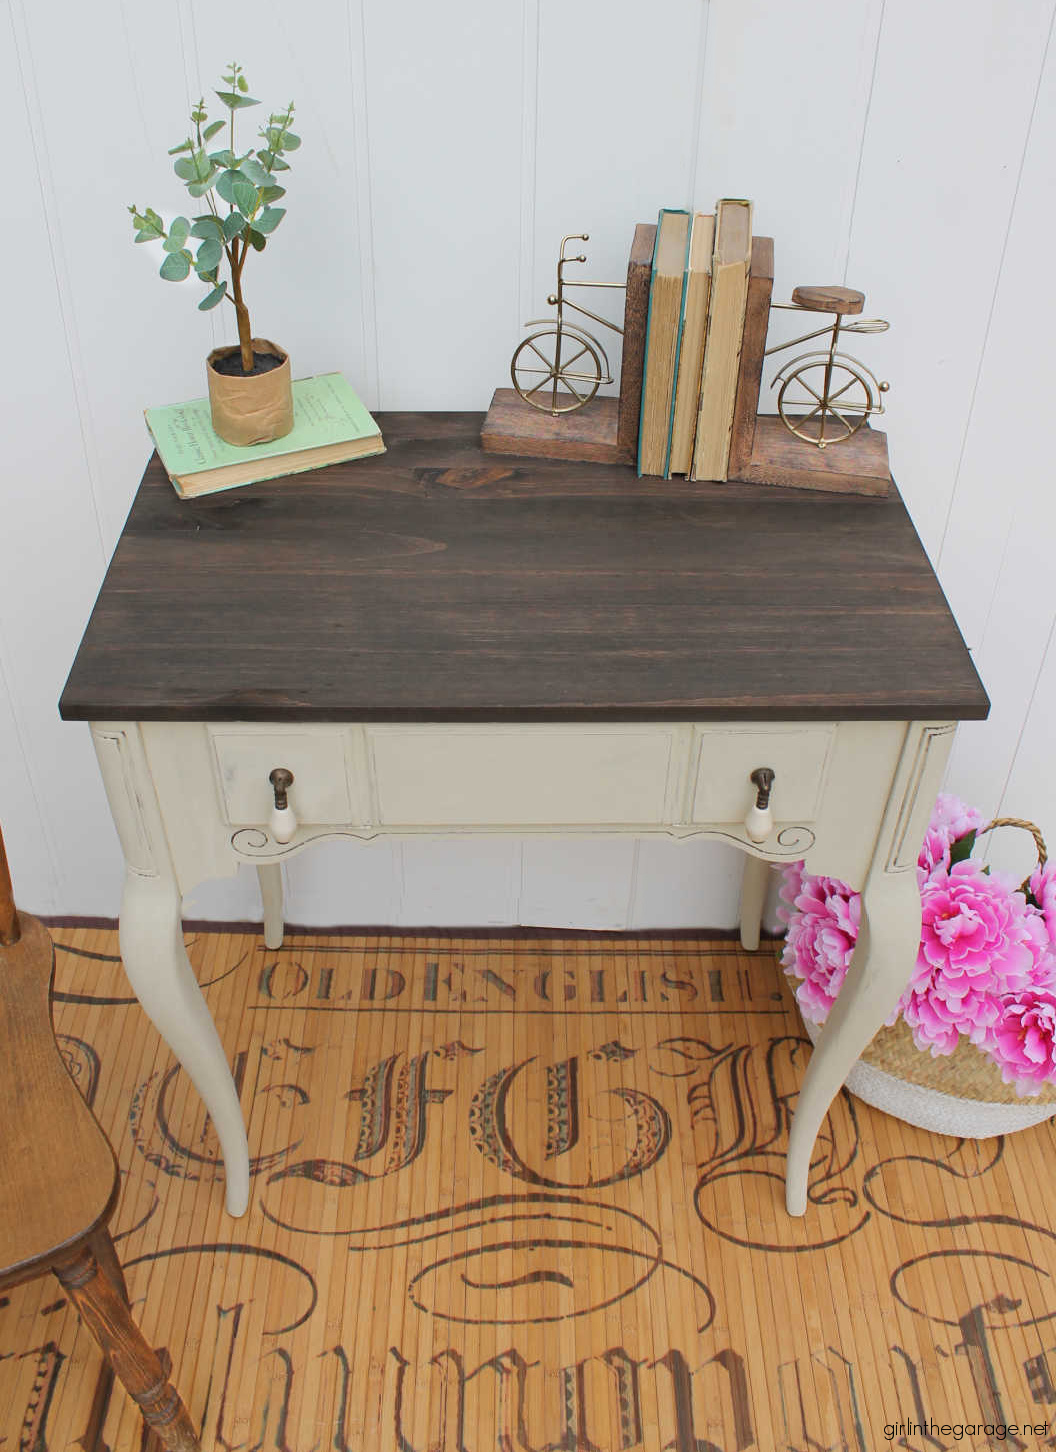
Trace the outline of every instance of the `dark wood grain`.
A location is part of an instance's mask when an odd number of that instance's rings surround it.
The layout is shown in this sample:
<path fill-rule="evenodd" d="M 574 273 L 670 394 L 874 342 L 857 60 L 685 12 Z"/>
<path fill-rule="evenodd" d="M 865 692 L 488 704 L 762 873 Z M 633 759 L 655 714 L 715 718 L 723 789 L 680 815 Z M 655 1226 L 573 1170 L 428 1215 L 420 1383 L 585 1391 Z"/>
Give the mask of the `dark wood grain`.
<path fill-rule="evenodd" d="M 983 718 L 988 701 L 897 490 L 882 498 L 849 497 L 748 485 L 636 479 L 633 468 L 487 456 L 479 446 L 480 414 L 381 414 L 387 454 L 192 502 L 178 501 L 156 458 L 147 470 L 61 699 L 65 719 L 475 721 Z"/>
<path fill-rule="evenodd" d="M 750 273 L 727 473 L 728 478 L 737 479 L 749 463 L 752 455 L 773 285 L 774 245 L 772 237 L 753 237 Z"/>
<path fill-rule="evenodd" d="M 168 1452 L 201 1452 L 201 1445 L 185 1407 L 157 1353 L 148 1345 L 133 1318 L 123 1289 L 103 1267 L 117 1260 L 109 1233 L 104 1229 L 73 1253 L 53 1264 L 54 1273 L 74 1304 L 81 1319 L 106 1356 L 111 1366 L 139 1407 L 145 1423 Z"/>
<path fill-rule="evenodd" d="M 622 448 L 618 442 L 619 404 L 616 398 L 600 396 L 581 408 L 555 417 L 529 405 L 512 389 L 496 389 L 480 435 L 481 446 L 486 453 L 608 463 L 630 463 L 635 451 Z"/>
<path fill-rule="evenodd" d="M 793 435 L 778 415 L 757 415 L 751 459 L 735 476 L 743 482 L 843 493 L 887 495 L 891 485 L 886 434 L 864 423 L 850 438 L 821 450 L 809 442 Z"/>
<path fill-rule="evenodd" d="M 631 460 L 637 457 L 646 332 L 652 259 L 656 233 L 656 224 L 639 223 L 636 227 L 629 256 L 626 283 L 619 405 L 618 446 Z"/>

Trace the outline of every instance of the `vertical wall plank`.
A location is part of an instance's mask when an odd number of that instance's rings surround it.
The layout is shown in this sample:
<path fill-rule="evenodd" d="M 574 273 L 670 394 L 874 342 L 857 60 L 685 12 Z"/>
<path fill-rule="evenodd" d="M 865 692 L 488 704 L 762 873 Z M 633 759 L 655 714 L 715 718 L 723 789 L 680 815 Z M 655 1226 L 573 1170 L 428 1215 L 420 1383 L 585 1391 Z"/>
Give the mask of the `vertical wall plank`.
<path fill-rule="evenodd" d="M 731 928 L 739 921 L 739 899 L 742 856 L 739 852 L 722 844 L 690 838 L 684 841 L 645 838 L 640 842 L 628 926 L 632 928 L 698 928 L 703 926 Z"/>
<path fill-rule="evenodd" d="M 1052 496 L 1051 482 L 1040 452 L 1043 424 L 1052 406 L 1051 336 L 1056 324 L 1056 303 L 1047 276 L 1039 241 L 1056 227 L 1056 188 L 1051 141 L 1056 127 L 1056 51 L 1050 31 L 1044 70 L 1035 93 L 1028 96 L 1034 108 L 1021 168 L 1016 169 L 1015 207 L 1007 219 L 1007 236 L 963 452 L 939 560 L 945 587 L 970 646 L 981 641 L 993 605 L 1002 558 L 1018 532 L 1038 529 L 1034 515 Z"/>
<path fill-rule="evenodd" d="M 474 0 L 453 0 L 442 6 L 415 6 L 411 24 L 403 7 L 365 0 L 365 23 L 381 405 L 387 408 L 484 408 L 504 371 L 510 320 L 515 311 L 521 208 L 518 159 L 521 151 L 522 17 L 518 6 L 482 6 Z"/>
<path fill-rule="evenodd" d="M 1030 0 L 1011 8 L 995 0 L 978 0 L 954 22 L 943 0 L 922 0 L 920 4 L 886 6 L 861 166 L 848 265 L 848 282 L 867 291 L 867 309 L 893 321 L 889 335 L 862 340 L 861 356 L 882 376 L 891 379 L 889 438 L 892 467 L 928 552 L 935 559 L 953 487 L 986 332 L 1052 9 L 1052 0 Z"/>
<path fill-rule="evenodd" d="M 82 436 L 82 473 L 98 504 L 99 527 L 107 553 L 116 540 L 138 478 L 151 450 L 141 411 L 149 403 L 190 397 L 202 390 L 201 359 L 212 345 L 212 328 L 196 311 L 195 284 L 166 284 L 156 277 L 162 256 L 156 246 L 134 246 L 127 206 L 151 204 L 170 217 L 186 209 L 186 198 L 165 151 L 185 134 L 188 108 L 180 35 L 175 9 L 124 6 L 120 0 L 103 0 L 91 7 L 72 7 L 49 0 L 36 5 L 13 0 L 25 23 L 18 42 L 24 66 L 49 237 L 63 324 L 64 371 Z"/>
<path fill-rule="evenodd" d="M 658 0 L 650 6 L 648 23 L 628 28 L 626 11 L 603 0 L 583 0 L 572 7 L 559 0 L 540 0 L 534 215 L 534 255 L 525 269 L 533 288 L 506 343 L 506 367 L 526 320 L 552 314 L 544 299 L 556 286 L 556 259 L 563 234 L 587 232 L 591 240 L 582 247 L 589 264 L 566 269 L 566 276 L 623 282 L 636 221 L 655 221 L 659 208 L 691 206 L 692 162 L 706 7 L 698 0 Z M 577 300 L 622 324 L 623 294 L 581 293 Z M 583 320 L 616 360 L 620 347 L 617 335 Z"/>
<path fill-rule="evenodd" d="M 11 828 L 29 867 L 52 855 L 54 880 L 22 876 L 21 897 L 26 908 L 46 910 L 57 902 L 68 912 L 86 911 L 89 904 L 110 903 L 115 910 L 122 876 L 116 860 L 116 836 L 110 824 L 87 729 L 60 723 L 56 703 L 101 576 L 104 558 L 88 463 L 84 413 L 74 381 L 67 293 L 62 282 L 62 229 L 72 221 L 57 202 L 49 171 L 49 150 L 43 124 L 46 109 L 34 89 L 37 72 L 23 13 L 16 4 L 0 50 L 0 86 L 10 102 L 6 109 L 6 233 L 17 248 L 17 270 L 5 292 L 6 338 L 0 378 L 5 402 L 5 549 L 0 581 L 0 659 L 14 718 L 14 735 L 24 746 L 32 797 L 18 791 L 19 755 L 11 761 L 12 787 L 23 803 Z M 37 819 L 33 825 L 21 814 L 31 810 Z"/>
<path fill-rule="evenodd" d="M 447 835 L 431 836 L 408 836 L 400 839 L 398 849 L 401 864 L 402 890 L 397 922 L 406 925 L 462 926 L 506 924 L 517 921 L 517 900 L 521 871 L 521 845 L 516 838 Z"/>
<path fill-rule="evenodd" d="M 25 744 L 19 735 L 14 704 L 5 671 L 0 667 L 0 759 L 4 767 L 0 775 L 0 828 L 3 832 L 17 905 L 38 913 L 58 912 L 55 868 L 51 845 L 46 838 L 30 774 L 31 765 Z"/>
<path fill-rule="evenodd" d="M 627 927 L 634 888 L 635 840 L 629 837 L 552 837 L 532 835 L 524 840 L 521 892 L 516 922 L 529 926 L 563 926 L 604 929 L 621 929 Z"/>
<path fill-rule="evenodd" d="M 368 841 L 340 839 L 324 842 L 291 859 L 286 868 L 286 914 L 288 922 L 313 926 L 362 924 L 369 925 L 395 924 L 400 921 L 400 909 L 403 898 L 399 843 L 396 838 L 381 837 Z"/>
<path fill-rule="evenodd" d="M 1056 782 L 1051 769 L 1056 711 L 1056 626 L 1049 634 L 1010 772 L 1000 804 L 1001 815 L 1020 817 L 1036 822 L 1041 828 L 1051 855 L 1056 852 Z M 1024 862 L 1024 853 L 1030 858 L 1030 843 L 1004 841 L 1004 834 L 1000 843 L 996 842 L 989 856 L 998 866 L 1019 876 L 1031 862 Z"/>
<path fill-rule="evenodd" d="M 708 207 L 720 196 L 745 196 L 755 201 L 755 231 L 775 238 L 775 299 L 787 299 L 794 284 L 841 280 L 882 5 L 879 0 L 848 8 L 837 0 L 812 0 L 809 5 L 776 6 L 765 0 L 742 0 L 737 5 L 710 5 L 695 193 L 699 203 Z"/>
<path fill-rule="evenodd" d="M 1056 181 L 1052 161 L 1052 138 L 1056 124 L 1056 47 L 1050 42 L 1023 162 L 960 472 L 940 561 L 944 583 L 993 702 L 989 721 L 962 728 L 950 761 L 949 780 L 988 813 L 999 809 L 1010 770 L 1018 783 L 1034 778 L 1039 801 L 1056 811 L 1047 756 L 1038 736 L 1037 703 L 1031 705 L 1056 611 L 1050 586 L 1056 526 L 1056 500 L 1042 446 L 1044 423 L 1052 409 L 1054 374 L 1049 340 L 1056 325 L 1056 304 L 1045 282 L 1038 241 L 1056 227 Z M 1020 741 L 1029 712 L 1033 725 Z M 1021 802 L 1017 814 L 1032 815 Z"/>

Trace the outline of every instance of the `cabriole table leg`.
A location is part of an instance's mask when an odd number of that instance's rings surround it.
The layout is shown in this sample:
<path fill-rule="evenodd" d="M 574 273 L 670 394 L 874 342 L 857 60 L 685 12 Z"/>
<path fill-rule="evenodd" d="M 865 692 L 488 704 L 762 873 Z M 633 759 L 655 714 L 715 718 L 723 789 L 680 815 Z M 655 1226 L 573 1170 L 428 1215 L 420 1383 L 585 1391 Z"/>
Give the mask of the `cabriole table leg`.
<path fill-rule="evenodd" d="M 236 1217 L 246 1213 L 249 1195 L 248 1143 L 238 1096 L 222 1044 L 185 952 L 181 919 L 182 899 L 157 798 L 138 725 L 124 723 L 93 726 L 93 737 L 108 798 L 126 861 L 126 878 L 120 917 L 120 947 L 125 970 L 136 997 L 195 1085 L 211 1117 L 220 1142 L 225 1168 L 227 1210 Z"/>

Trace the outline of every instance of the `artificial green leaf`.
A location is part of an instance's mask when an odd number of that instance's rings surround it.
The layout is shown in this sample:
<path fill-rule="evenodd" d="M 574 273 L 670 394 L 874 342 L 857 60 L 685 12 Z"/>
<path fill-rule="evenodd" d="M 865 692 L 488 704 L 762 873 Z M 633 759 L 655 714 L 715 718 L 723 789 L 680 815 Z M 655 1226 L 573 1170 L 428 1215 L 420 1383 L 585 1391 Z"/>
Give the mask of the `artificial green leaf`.
<path fill-rule="evenodd" d="M 216 169 L 212 169 L 209 173 L 203 180 L 190 183 L 188 183 L 188 191 L 191 196 L 197 198 L 201 197 L 211 190 L 217 175 Z"/>
<path fill-rule="evenodd" d="M 266 244 L 266 237 L 253 228 L 247 228 L 247 235 L 250 243 L 256 251 L 263 251 Z"/>
<path fill-rule="evenodd" d="M 236 205 L 234 188 L 237 182 L 241 182 L 247 185 L 253 185 L 239 170 L 229 168 L 222 173 L 216 183 L 216 190 L 221 197 L 231 205 Z"/>
<path fill-rule="evenodd" d="M 266 150 L 259 153 L 259 158 L 270 171 L 290 169 L 289 164 L 284 161 L 278 153 L 271 150 Z"/>
<path fill-rule="evenodd" d="M 191 268 L 191 261 L 190 254 L 185 251 L 171 253 L 166 256 L 160 269 L 160 274 L 163 279 L 173 281 L 182 281 L 188 276 Z"/>
<path fill-rule="evenodd" d="M 154 241 L 164 237 L 165 233 L 164 225 L 161 218 L 148 207 L 146 215 L 139 214 L 135 207 L 130 207 L 134 226 L 137 230 L 136 242 Z"/>
<path fill-rule="evenodd" d="M 257 100 L 239 92 L 225 91 L 214 92 L 230 110 L 239 109 L 260 104 Z"/>
<path fill-rule="evenodd" d="M 256 186 L 238 173 L 238 177 L 233 184 L 234 202 L 242 213 L 247 217 L 251 216 L 258 206 L 258 194 Z"/>
<path fill-rule="evenodd" d="M 212 272 L 218 267 L 223 253 L 222 244 L 218 238 L 212 237 L 202 242 L 198 250 L 195 266 L 199 274 Z"/>
<path fill-rule="evenodd" d="M 237 168 L 239 164 L 239 160 L 234 153 L 229 149 L 225 149 L 217 152 L 210 153 L 210 161 L 216 165 L 231 169 Z"/>
<path fill-rule="evenodd" d="M 256 158 L 249 157 L 240 164 L 240 169 L 255 185 L 260 186 L 266 185 L 270 179 L 270 175 Z"/>
<path fill-rule="evenodd" d="M 171 156 L 177 155 L 184 152 L 193 150 L 194 144 L 193 140 L 189 138 L 175 147 L 169 149 L 167 154 Z"/>
<path fill-rule="evenodd" d="M 207 142 L 220 131 L 224 129 L 227 124 L 224 120 L 220 119 L 209 124 L 205 129 L 203 133 L 203 140 Z"/>
<path fill-rule="evenodd" d="M 174 164 L 174 171 L 179 178 L 187 183 L 198 179 L 198 170 L 193 160 L 188 157 L 180 157 Z"/>
<path fill-rule="evenodd" d="M 190 230 L 190 236 L 202 239 L 217 238 L 223 236 L 223 226 L 220 219 L 211 214 L 207 214 L 196 219 Z"/>
<path fill-rule="evenodd" d="M 951 868 L 959 862 L 968 860 L 976 841 L 976 833 L 974 830 L 951 844 L 950 853 Z"/>
<path fill-rule="evenodd" d="M 168 236 L 164 244 L 164 251 L 171 253 L 178 252 L 183 248 L 190 231 L 190 224 L 186 217 L 180 216 L 174 219 L 169 229 Z"/>
<path fill-rule="evenodd" d="M 248 91 L 248 84 L 244 76 L 240 75 L 238 77 L 237 84 L 238 90 L 244 93 Z"/>
<path fill-rule="evenodd" d="M 254 226 L 257 231 L 266 235 L 271 233 L 279 224 L 286 213 L 285 208 L 268 207 L 255 219 Z"/>
<path fill-rule="evenodd" d="M 283 137 L 282 144 L 282 149 L 286 151 L 293 151 L 299 148 L 301 144 L 301 138 L 290 131 L 286 131 Z"/>
<path fill-rule="evenodd" d="M 230 241 L 240 234 L 246 225 L 246 219 L 240 212 L 232 211 L 223 221 L 222 228 L 225 240 Z"/>
<path fill-rule="evenodd" d="M 266 206 L 282 197 L 286 194 L 286 189 L 277 185 L 269 185 L 261 187 L 260 192 L 261 202 Z"/>

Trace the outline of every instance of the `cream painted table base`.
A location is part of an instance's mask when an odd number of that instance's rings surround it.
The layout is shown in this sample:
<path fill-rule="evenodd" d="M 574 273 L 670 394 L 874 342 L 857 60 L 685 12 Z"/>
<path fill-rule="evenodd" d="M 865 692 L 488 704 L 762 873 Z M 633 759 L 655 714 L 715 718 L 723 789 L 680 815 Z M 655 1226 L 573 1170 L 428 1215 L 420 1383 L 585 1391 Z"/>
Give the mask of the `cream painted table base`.
<path fill-rule="evenodd" d="M 575 834 L 624 833 L 725 840 L 746 853 L 741 932 L 745 947 L 757 947 L 768 865 L 805 858 L 810 870 L 862 886 L 862 927 L 852 968 L 806 1071 L 792 1125 L 787 1159 L 786 1204 L 791 1215 L 804 1214 L 813 1145 L 834 1096 L 908 981 L 921 931 L 915 864 L 955 730 L 954 722 L 834 722 L 828 723 L 419 724 L 92 723 L 93 738 L 127 866 L 120 926 L 121 953 L 135 994 L 200 1093 L 217 1130 L 225 1166 L 227 1210 L 239 1217 L 249 1206 L 249 1154 L 243 1118 L 229 1064 L 183 948 L 182 897 L 203 879 L 234 874 L 242 862 L 255 865 L 260 876 L 266 944 L 277 948 L 283 932 L 281 862 L 323 837 L 440 832 Z M 745 825 L 756 798 L 749 774 L 759 766 L 773 769 L 772 826 L 764 841 L 753 841 Z M 289 804 L 297 821 L 275 837 L 270 772 L 277 766 L 294 772 Z"/>

